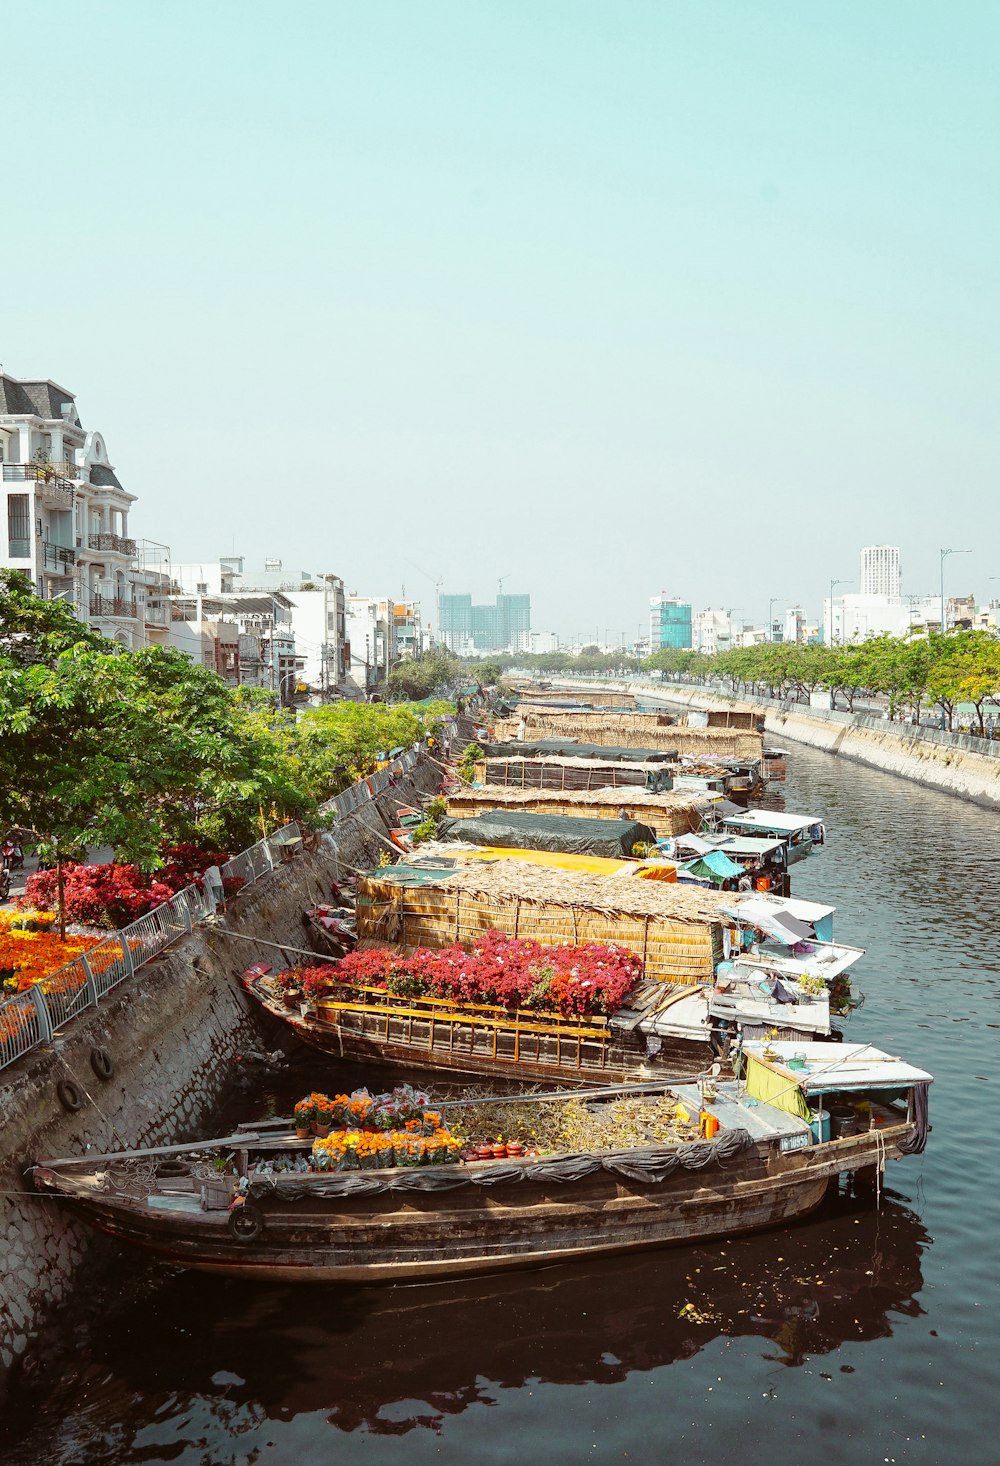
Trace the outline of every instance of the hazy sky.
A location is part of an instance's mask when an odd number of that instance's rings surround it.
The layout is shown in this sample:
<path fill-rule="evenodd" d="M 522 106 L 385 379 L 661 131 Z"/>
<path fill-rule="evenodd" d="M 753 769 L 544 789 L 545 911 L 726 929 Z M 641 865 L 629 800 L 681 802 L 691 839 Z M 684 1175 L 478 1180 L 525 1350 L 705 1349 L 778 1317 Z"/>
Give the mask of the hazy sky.
<path fill-rule="evenodd" d="M 489 601 L 501 575 L 508 591 L 531 591 L 535 627 L 632 638 L 659 590 L 763 619 L 770 595 L 818 609 L 830 576 L 857 578 L 861 544 L 899 543 L 908 593 L 936 587 L 939 545 L 974 549 L 949 565 L 949 590 L 1000 593 L 997 409 L 1000 7 L 987 1 L 492 0 L 261 4 L 254 0 L 51 0 L 43 9 L 1 0 L 5 185 L 0 245 L 0 361 L 11 375 L 51 377 L 76 393 L 85 425 L 102 428 L 124 484 L 137 495 L 132 532 L 169 543 L 175 560 L 276 555 L 290 568 L 342 573 L 350 590 L 434 599 L 433 580 Z"/>

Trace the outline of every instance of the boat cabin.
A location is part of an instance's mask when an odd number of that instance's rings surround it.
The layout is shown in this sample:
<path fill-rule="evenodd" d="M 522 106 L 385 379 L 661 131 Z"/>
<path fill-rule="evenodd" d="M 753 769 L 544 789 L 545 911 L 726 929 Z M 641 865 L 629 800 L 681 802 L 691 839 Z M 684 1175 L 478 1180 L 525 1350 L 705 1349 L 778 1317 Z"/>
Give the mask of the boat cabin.
<path fill-rule="evenodd" d="M 725 815 L 721 821 L 720 828 L 732 834 L 766 836 L 783 840 L 787 844 L 789 865 L 805 858 L 817 847 L 825 843 L 825 827 L 822 821 L 812 817 L 762 810 L 748 810 Z"/>

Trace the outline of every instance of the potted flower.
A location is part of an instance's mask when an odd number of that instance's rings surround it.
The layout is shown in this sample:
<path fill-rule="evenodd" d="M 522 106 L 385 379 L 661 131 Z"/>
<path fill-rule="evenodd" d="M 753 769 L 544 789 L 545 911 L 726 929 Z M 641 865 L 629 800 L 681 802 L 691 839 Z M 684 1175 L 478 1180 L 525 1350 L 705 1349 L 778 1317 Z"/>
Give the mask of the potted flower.
<path fill-rule="evenodd" d="M 313 1126 L 314 1133 L 322 1138 L 329 1135 L 331 1127 L 333 1106 L 327 1096 L 314 1093 L 311 1097 L 315 1107 Z"/>
<path fill-rule="evenodd" d="M 295 1103 L 294 1112 L 295 1133 L 297 1138 L 304 1139 L 308 1137 L 315 1119 L 316 1111 L 315 1105 L 311 1097 L 307 1097 Z"/>

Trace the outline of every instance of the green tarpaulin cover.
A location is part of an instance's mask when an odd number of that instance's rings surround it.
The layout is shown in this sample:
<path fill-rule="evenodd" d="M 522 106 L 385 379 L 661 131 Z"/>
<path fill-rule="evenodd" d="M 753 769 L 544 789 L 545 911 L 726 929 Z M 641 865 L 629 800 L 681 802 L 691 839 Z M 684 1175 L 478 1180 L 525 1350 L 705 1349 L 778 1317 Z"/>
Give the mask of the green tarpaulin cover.
<path fill-rule="evenodd" d="M 637 821 L 600 819 L 524 812 L 490 811 L 473 818 L 441 821 L 437 836 L 444 841 L 456 841 L 483 846 L 570 853 L 618 859 L 630 857 L 636 844 L 655 845 L 656 836 L 651 828 Z"/>

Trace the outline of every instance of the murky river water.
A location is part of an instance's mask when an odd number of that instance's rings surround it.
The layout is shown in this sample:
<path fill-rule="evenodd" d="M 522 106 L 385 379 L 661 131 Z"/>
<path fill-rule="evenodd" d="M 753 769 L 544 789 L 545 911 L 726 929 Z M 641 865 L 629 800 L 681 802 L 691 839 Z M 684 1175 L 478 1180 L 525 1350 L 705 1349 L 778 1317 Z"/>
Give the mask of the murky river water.
<path fill-rule="evenodd" d="M 824 816 L 831 836 L 825 850 L 796 869 L 796 893 L 837 902 L 836 934 L 869 950 L 857 974 L 868 1001 L 847 1027 L 932 1070 L 932 1134 L 925 1156 L 890 1165 L 881 1210 L 842 1200 L 796 1228 L 732 1242 L 465 1283 L 388 1289 L 278 1288 L 196 1277 L 128 1261 L 120 1285 L 77 1330 L 72 1351 L 36 1373 L 35 1389 L 11 1402 L 0 1458 L 9 1463 L 296 1463 L 518 1463 L 636 1462 L 659 1466 L 897 1463 L 993 1466 L 1000 1460 L 997 1390 L 1000 1337 L 1000 1137 L 995 1113 L 1000 1075 L 1000 871 L 996 815 L 796 745 L 785 792 L 789 808 Z"/>

